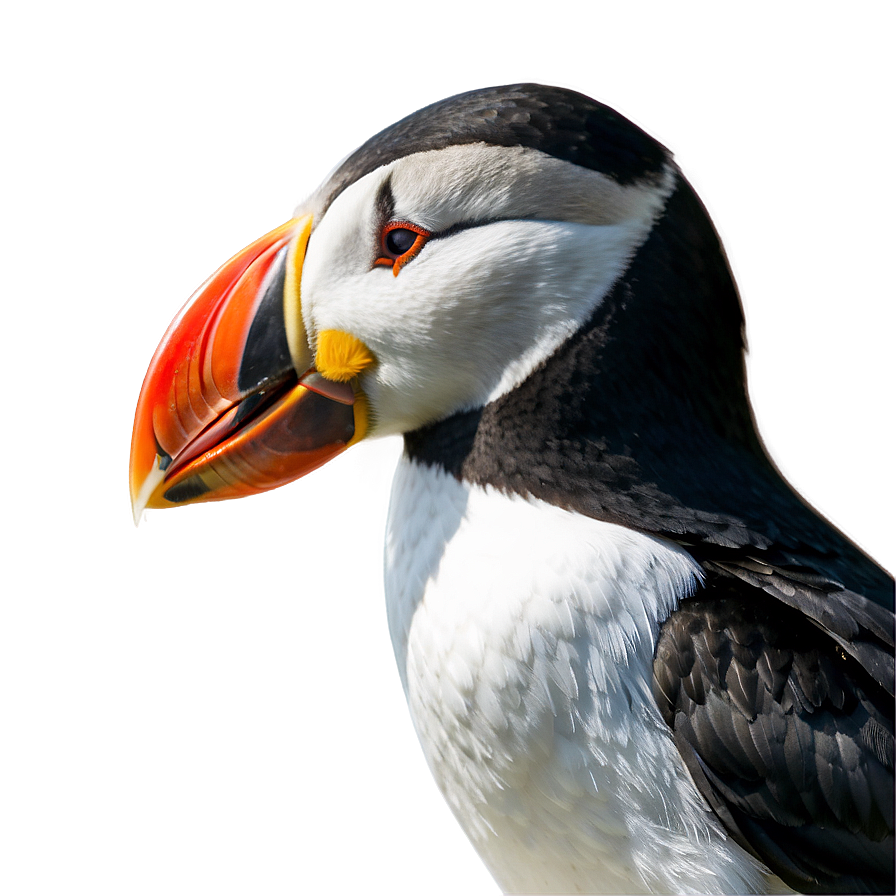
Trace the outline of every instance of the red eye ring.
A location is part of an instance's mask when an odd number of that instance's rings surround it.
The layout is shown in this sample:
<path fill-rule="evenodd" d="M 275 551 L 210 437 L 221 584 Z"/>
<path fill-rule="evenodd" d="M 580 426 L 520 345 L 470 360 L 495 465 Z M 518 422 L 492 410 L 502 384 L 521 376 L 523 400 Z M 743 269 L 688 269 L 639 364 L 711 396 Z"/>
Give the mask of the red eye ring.
<path fill-rule="evenodd" d="M 380 240 L 380 256 L 375 260 L 374 265 L 392 267 L 395 277 L 404 265 L 415 257 L 431 235 L 430 231 L 406 221 L 391 221 L 383 229 Z"/>

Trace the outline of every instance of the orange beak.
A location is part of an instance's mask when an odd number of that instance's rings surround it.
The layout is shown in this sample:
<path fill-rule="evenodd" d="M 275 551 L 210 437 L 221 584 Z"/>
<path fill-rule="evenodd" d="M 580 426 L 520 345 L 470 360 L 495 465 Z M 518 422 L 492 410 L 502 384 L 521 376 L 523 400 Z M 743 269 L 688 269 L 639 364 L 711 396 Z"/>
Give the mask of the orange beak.
<path fill-rule="evenodd" d="M 355 383 L 327 381 L 313 368 L 300 313 L 301 269 L 311 229 L 311 216 L 292 220 L 253 243 L 228 261 L 201 287 L 170 326 L 150 363 L 137 404 L 130 457 L 130 493 L 136 522 L 145 508 L 159 508 L 242 496 L 276 488 L 315 469 L 364 436 L 366 429 L 366 404 Z"/>

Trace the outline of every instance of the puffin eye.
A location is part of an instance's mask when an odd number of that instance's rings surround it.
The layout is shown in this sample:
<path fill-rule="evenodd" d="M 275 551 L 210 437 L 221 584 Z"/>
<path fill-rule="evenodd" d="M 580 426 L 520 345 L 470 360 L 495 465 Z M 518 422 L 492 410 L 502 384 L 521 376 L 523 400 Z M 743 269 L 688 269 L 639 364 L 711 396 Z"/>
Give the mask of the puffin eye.
<path fill-rule="evenodd" d="M 387 252 L 397 258 L 406 252 L 411 249 L 418 236 L 414 231 L 406 228 L 394 228 L 386 233 L 384 241 L 384 245 Z"/>
<path fill-rule="evenodd" d="M 389 222 L 383 229 L 381 237 L 380 256 L 375 260 L 375 265 L 391 266 L 396 276 L 403 265 L 414 258 L 431 235 L 429 231 L 416 225 L 403 221 Z"/>

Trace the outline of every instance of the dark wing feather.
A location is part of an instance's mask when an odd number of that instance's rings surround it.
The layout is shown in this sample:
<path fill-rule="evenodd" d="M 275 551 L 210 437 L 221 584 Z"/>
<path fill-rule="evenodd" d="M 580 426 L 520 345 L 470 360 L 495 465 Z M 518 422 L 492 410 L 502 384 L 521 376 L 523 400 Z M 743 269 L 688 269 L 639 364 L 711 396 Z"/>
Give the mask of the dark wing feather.
<path fill-rule="evenodd" d="M 704 559 L 704 569 L 731 577 L 762 590 L 808 617 L 831 636 L 845 652 L 856 659 L 890 694 L 894 696 L 894 616 L 892 610 L 805 568 L 786 569 L 774 566 L 766 560 L 753 556 L 739 557 L 735 554 L 728 558 Z"/>
<path fill-rule="evenodd" d="M 814 591 L 817 603 L 835 604 L 843 594 L 798 570 L 793 576 L 755 561 L 707 563 L 706 588 L 679 608 L 663 625 L 655 655 L 654 684 L 657 702 L 698 789 L 734 837 L 792 887 L 803 892 L 894 892 L 892 630 L 874 603 L 867 606 L 851 594 L 839 608 L 806 613 L 806 594 Z M 814 617 L 823 616 L 832 629 Z"/>

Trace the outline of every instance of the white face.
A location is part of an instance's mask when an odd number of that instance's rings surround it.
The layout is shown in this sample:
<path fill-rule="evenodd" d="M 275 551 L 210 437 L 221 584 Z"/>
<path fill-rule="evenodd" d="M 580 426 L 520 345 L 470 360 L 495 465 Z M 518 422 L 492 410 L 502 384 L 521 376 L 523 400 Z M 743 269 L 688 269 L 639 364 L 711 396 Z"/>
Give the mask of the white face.
<path fill-rule="evenodd" d="M 461 410 L 479 407 L 516 386 L 592 313 L 647 236 L 673 186 L 675 175 L 671 167 L 656 181 L 622 187 L 608 177 L 532 150 L 475 144 L 410 155 L 372 172 L 343 191 L 320 219 L 308 245 L 301 282 L 302 312 L 312 350 L 319 332 L 332 329 L 351 333 L 370 348 L 378 362 L 359 378 L 372 409 L 372 434 L 403 433 Z M 383 227 L 391 222 L 406 222 L 433 234 L 415 257 L 394 274 L 392 267 L 374 264 L 381 253 Z"/>

